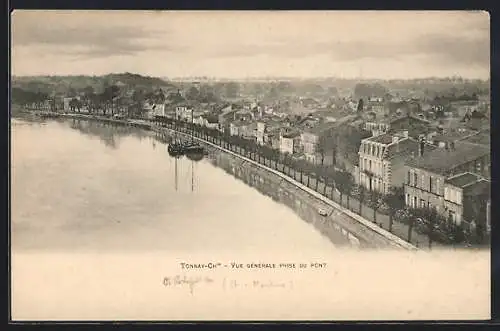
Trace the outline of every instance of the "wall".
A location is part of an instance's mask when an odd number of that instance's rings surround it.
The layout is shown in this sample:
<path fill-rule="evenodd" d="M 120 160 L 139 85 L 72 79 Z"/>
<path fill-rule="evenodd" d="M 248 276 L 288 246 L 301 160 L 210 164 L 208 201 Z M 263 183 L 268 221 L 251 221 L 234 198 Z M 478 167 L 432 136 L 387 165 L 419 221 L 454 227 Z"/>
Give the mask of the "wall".
<path fill-rule="evenodd" d="M 435 206 L 438 212 L 444 212 L 444 182 L 445 178 L 443 176 L 421 169 L 417 169 L 413 168 L 405 167 L 405 186 L 405 199 L 407 199 L 408 193 L 411 197 L 412 200 L 416 195 L 417 199 L 418 207 L 420 207 L 420 203 L 422 199 L 429 203 L 433 206 Z M 416 172 L 418 181 L 416 186 L 414 185 L 413 178 L 409 186 L 408 183 L 408 170 L 412 174 Z M 431 176 L 436 179 L 436 188 L 432 193 L 430 190 L 429 183 L 429 179 Z M 422 182 L 422 175 L 423 177 L 423 185 Z"/>
<path fill-rule="evenodd" d="M 294 148 L 294 139 L 292 138 L 288 138 L 280 136 L 280 152 L 282 153 L 286 153 L 293 154 Z"/>
<path fill-rule="evenodd" d="M 404 184 L 406 179 L 407 169 L 406 165 L 405 164 L 405 159 L 396 157 L 396 158 L 392 159 L 390 165 L 390 170 L 391 174 L 390 179 L 386 184 L 390 187 L 403 187 Z"/>
<path fill-rule="evenodd" d="M 444 209 L 442 212 L 443 215 L 448 218 L 449 216 L 449 211 L 453 212 L 453 216 L 452 217 L 454 222 L 458 225 L 460 225 L 462 221 L 463 215 L 463 209 L 462 205 L 459 205 L 455 203 L 448 201 L 444 200 Z"/>

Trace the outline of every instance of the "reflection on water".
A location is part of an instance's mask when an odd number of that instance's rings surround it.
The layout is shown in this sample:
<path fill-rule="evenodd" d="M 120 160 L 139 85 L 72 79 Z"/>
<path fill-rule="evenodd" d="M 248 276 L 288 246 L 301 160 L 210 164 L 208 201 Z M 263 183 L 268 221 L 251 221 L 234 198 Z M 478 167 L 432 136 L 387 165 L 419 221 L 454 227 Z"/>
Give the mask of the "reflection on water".
<path fill-rule="evenodd" d="M 25 126 L 26 121 L 12 121 L 12 176 L 11 180 L 12 212 L 12 249 L 89 250 L 130 250 L 211 251 L 296 251 L 318 250 L 325 252 L 334 250 L 332 243 L 290 209 L 259 192 L 261 186 L 255 185 L 264 177 L 250 175 L 242 181 L 226 173 L 227 167 L 222 166 L 222 154 L 211 149 L 203 160 L 196 162 L 184 157 L 177 160 L 169 157 L 165 146 L 170 137 L 124 126 L 120 127 L 88 121 L 50 121 L 44 126 Z M 297 198 L 273 197 L 296 209 Z M 314 218 L 309 215 L 307 219 L 315 222 Z"/>

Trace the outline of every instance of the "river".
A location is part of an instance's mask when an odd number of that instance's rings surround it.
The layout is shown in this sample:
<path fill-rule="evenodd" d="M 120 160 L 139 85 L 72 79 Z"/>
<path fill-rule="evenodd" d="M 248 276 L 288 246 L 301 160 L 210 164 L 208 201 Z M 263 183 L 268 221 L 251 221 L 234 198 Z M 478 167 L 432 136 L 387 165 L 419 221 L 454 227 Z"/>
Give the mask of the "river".
<path fill-rule="evenodd" d="M 41 121 L 16 118 L 11 121 L 11 242 L 13 251 L 117 251 L 166 250 L 172 252 L 228 251 L 237 252 L 272 251 L 317 251 L 327 255 L 336 249 L 332 242 L 288 207 L 263 194 L 213 164 L 209 158 L 196 162 L 183 158 L 177 160 L 169 157 L 165 144 L 154 133 L 133 128 L 76 120 Z"/>
<path fill-rule="evenodd" d="M 247 173 L 215 150 L 197 164 L 185 158 L 176 160 L 169 157 L 161 135 L 137 129 L 76 120 L 54 120 L 46 121 L 13 119 L 11 127 L 11 305 L 13 320 L 361 320 L 420 319 L 489 319 L 490 295 L 489 254 L 436 252 L 434 256 L 403 251 L 343 250 L 341 240 L 324 236 L 317 229 L 321 219 L 312 203 L 290 194 L 284 182 L 277 182 L 264 174 Z M 210 277 L 210 282 L 197 284 L 194 292 L 185 286 L 165 287 L 164 278 L 174 279 L 178 277 Z M 223 262 L 219 270 L 183 270 L 180 266 L 184 263 Z M 284 263 L 285 267 L 277 269 L 248 268 L 248 263 Z M 279 284 L 286 287 L 255 288 L 255 284 Z M 232 263 L 243 263 L 247 269 L 232 269 Z M 287 267 L 302 262 L 308 267 Z M 177 186 L 175 173 L 177 163 Z"/>

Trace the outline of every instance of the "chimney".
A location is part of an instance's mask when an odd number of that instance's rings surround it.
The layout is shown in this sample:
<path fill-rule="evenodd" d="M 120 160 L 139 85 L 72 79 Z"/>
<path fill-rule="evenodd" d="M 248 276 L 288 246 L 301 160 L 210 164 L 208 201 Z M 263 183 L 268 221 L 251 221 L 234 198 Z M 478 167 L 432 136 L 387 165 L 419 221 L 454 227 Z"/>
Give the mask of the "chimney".
<path fill-rule="evenodd" d="M 419 139 L 418 143 L 418 147 L 419 157 L 422 157 L 424 155 L 425 145 L 425 140 L 424 136 L 420 136 Z"/>

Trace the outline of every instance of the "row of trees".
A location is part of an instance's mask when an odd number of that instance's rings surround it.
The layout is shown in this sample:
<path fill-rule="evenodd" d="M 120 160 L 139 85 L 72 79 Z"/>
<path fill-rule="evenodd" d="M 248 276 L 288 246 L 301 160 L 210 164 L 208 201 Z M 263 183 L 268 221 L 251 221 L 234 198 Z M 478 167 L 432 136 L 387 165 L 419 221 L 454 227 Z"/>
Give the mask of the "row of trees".
<path fill-rule="evenodd" d="M 427 235 L 429 248 L 434 241 L 448 244 L 469 242 L 474 243 L 481 243 L 483 230 L 479 227 L 473 232 L 468 231 L 462 227 L 456 225 L 434 209 L 422 208 L 409 208 L 405 206 L 404 192 L 402 187 L 395 187 L 387 194 L 382 194 L 375 190 L 371 190 L 360 185 L 356 185 L 353 176 L 347 170 L 325 165 L 316 165 L 301 159 L 295 158 L 288 154 L 281 154 L 279 150 L 257 144 L 255 141 L 238 136 L 232 136 L 215 129 L 162 117 L 156 117 L 157 124 L 167 126 L 183 132 L 189 133 L 249 158 L 291 177 L 328 198 L 335 199 L 334 193 L 337 192 L 340 197 L 340 203 L 362 216 L 364 204 L 372 209 L 373 213 L 372 221 L 377 223 L 377 213 L 381 212 L 389 216 L 389 231 L 393 232 L 394 220 L 408 225 L 407 241 L 411 241 L 413 231 Z M 350 198 L 355 198 L 359 203 L 358 207 L 351 209 Z"/>
<path fill-rule="evenodd" d="M 11 88 L 11 102 L 18 105 L 37 108 L 42 108 L 46 101 L 49 100 L 49 95 L 45 93 L 41 92 L 35 92 L 16 87 Z"/>
<path fill-rule="evenodd" d="M 382 209 L 389 217 L 389 232 L 393 231 L 394 219 L 410 224 L 410 228 L 407 239 L 411 241 L 411 234 L 413 230 L 413 225 L 419 223 L 415 220 L 420 219 L 436 220 L 419 210 L 414 211 L 405 210 L 404 194 L 403 189 L 399 187 L 391 189 L 388 195 L 356 185 L 353 177 L 346 169 L 339 169 L 334 166 L 315 165 L 302 159 L 293 158 L 288 154 L 282 154 L 276 149 L 266 146 L 258 145 L 255 141 L 222 133 L 218 130 L 197 125 L 173 120 L 169 118 L 156 117 L 157 124 L 177 129 L 182 132 L 189 133 L 237 153 L 243 155 L 293 178 L 328 198 L 335 199 L 334 195 L 335 191 L 339 194 L 341 204 L 351 209 L 350 198 L 358 199 L 359 204 L 355 212 L 361 215 L 363 205 L 368 205 L 373 211 L 372 221 L 377 223 L 377 213 Z M 435 228 L 429 225 L 429 246 L 433 240 L 443 240 L 438 236 L 432 234 Z M 328 188 L 332 189 L 329 193 Z"/>

